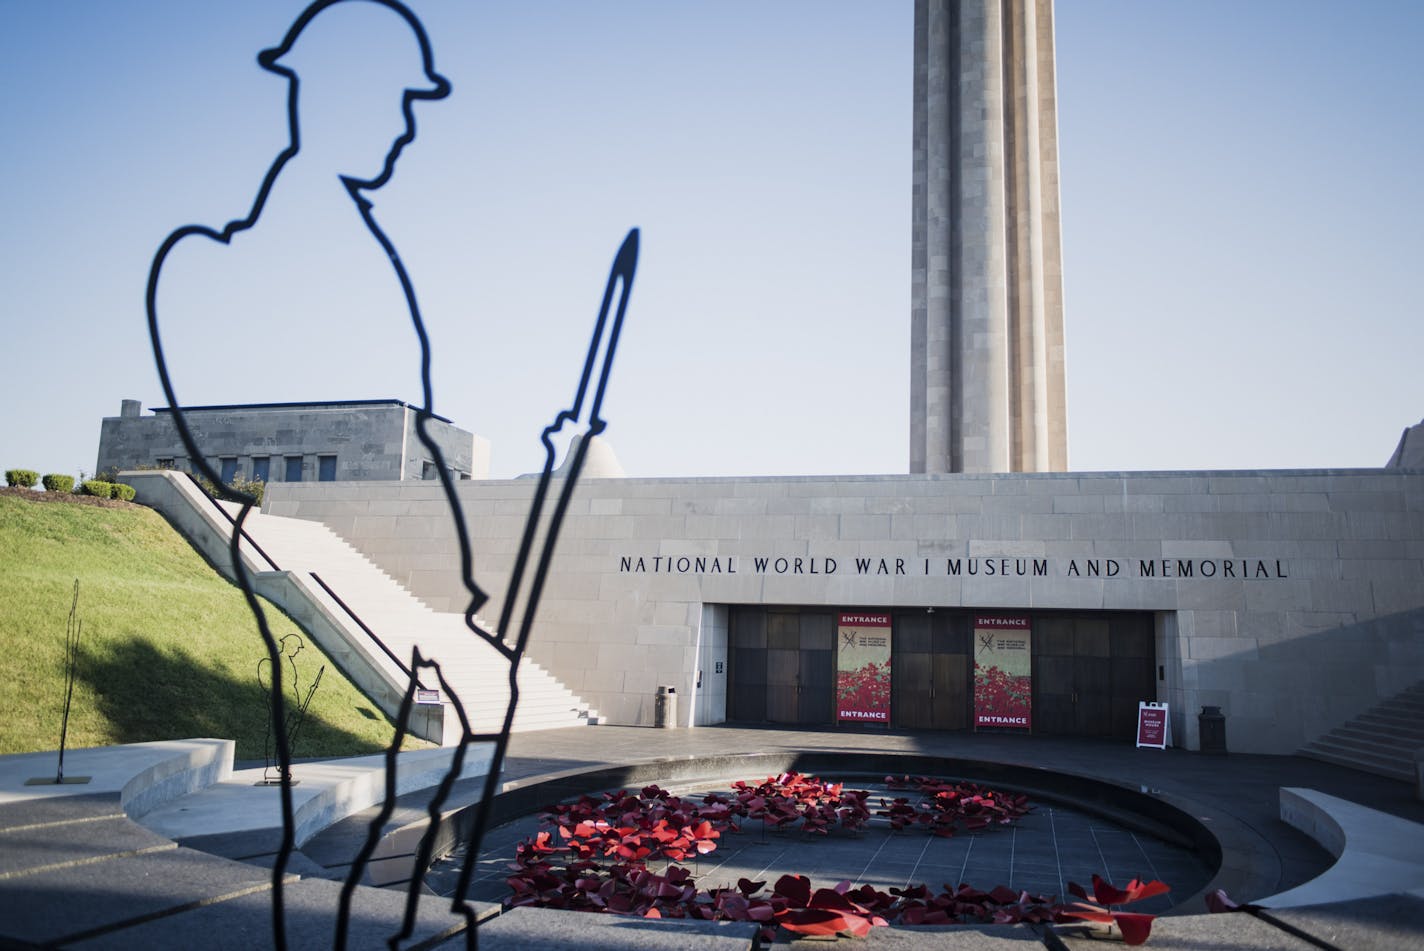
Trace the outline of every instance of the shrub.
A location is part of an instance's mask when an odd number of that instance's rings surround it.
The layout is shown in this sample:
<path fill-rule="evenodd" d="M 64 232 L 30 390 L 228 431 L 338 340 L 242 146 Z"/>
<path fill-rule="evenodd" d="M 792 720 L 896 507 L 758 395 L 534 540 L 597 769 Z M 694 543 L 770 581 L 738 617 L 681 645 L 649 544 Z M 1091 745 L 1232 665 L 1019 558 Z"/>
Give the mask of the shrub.
<path fill-rule="evenodd" d="M 30 488 L 35 486 L 39 480 L 39 473 L 33 470 L 21 469 L 12 469 L 5 472 L 8 486 Z"/>
<path fill-rule="evenodd" d="M 72 491 L 75 483 L 74 476 L 63 474 L 45 474 L 41 480 L 46 491 L 63 493 Z"/>
<path fill-rule="evenodd" d="M 120 483 L 110 483 L 110 498 L 125 501 L 131 501 L 135 498 L 136 492 L 135 488 L 129 485 Z"/>
<path fill-rule="evenodd" d="M 265 482 L 258 480 L 246 480 L 236 480 L 233 487 L 238 490 L 254 497 L 256 504 L 260 507 L 263 501 L 265 489 Z"/>
<path fill-rule="evenodd" d="M 92 479 L 83 481 L 77 494 L 93 496 L 93 497 L 105 499 L 109 498 L 111 494 L 111 484 L 102 480 Z"/>
<path fill-rule="evenodd" d="M 263 500 L 265 488 L 265 482 L 258 480 L 248 480 L 238 476 L 229 483 L 230 487 L 238 492 L 253 496 L 256 505 L 260 507 Z M 211 496 L 216 498 L 220 495 L 217 486 L 205 477 L 199 476 L 197 480 L 202 489 Z"/>

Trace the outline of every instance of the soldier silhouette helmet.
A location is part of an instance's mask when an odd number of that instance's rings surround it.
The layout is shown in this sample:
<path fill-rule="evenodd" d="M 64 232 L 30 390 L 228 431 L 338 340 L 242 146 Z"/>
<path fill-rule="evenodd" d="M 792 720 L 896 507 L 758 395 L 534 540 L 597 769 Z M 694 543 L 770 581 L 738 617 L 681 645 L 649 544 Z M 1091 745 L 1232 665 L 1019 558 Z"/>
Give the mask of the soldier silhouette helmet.
<path fill-rule="evenodd" d="M 293 24 L 281 44 L 258 54 L 258 63 L 266 70 L 295 79 L 300 72 L 318 72 L 324 61 L 335 58 L 356 59 L 367 65 L 380 65 L 383 75 L 389 75 L 393 67 L 399 70 L 405 88 L 412 98 L 437 99 L 445 97 L 451 91 L 448 80 L 434 70 L 431 48 L 423 28 L 408 8 L 396 0 L 318 0 L 309 6 Z M 398 17 L 406 27 L 405 31 L 391 29 L 390 17 Z M 349 44 L 353 37 L 359 37 L 360 45 L 353 49 Z"/>
<path fill-rule="evenodd" d="M 414 138 L 413 100 L 439 100 L 450 94 L 450 82 L 434 70 L 432 51 L 425 31 L 411 11 L 397 0 L 316 0 L 297 18 L 280 45 L 258 54 L 260 67 L 289 79 L 288 109 L 292 144 L 288 157 L 296 153 L 303 138 L 300 127 L 314 127 L 317 142 L 339 142 L 344 136 L 351 147 L 334 146 L 342 155 L 326 154 L 349 188 L 378 189 L 388 181 L 402 148 Z M 318 103 L 314 112 L 308 108 L 308 99 Z M 305 117 L 298 120 L 299 100 Z"/>

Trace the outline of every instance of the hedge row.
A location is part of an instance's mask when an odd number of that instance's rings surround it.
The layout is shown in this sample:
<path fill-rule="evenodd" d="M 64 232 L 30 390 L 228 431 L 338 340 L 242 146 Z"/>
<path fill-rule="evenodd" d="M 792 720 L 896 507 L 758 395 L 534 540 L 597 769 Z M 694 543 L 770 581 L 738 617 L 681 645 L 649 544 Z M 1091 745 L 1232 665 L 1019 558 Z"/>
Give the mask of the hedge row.
<path fill-rule="evenodd" d="M 55 473 L 44 474 L 42 478 L 37 471 L 25 469 L 11 469 L 5 471 L 5 477 L 8 485 L 12 487 L 34 488 L 37 484 L 42 484 L 47 492 L 72 492 L 76 480 L 73 476 Z"/>
<path fill-rule="evenodd" d="M 60 493 L 72 493 L 100 498 L 133 501 L 137 491 L 130 485 L 99 479 L 84 480 L 78 488 L 75 487 L 76 478 L 65 474 L 49 473 L 41 477 L 39 473 L 33 470 L 21 469 L 12 469 L 5 472 L 7 484 L 13 487 L 33 488 L 37 483 L 42 483 L 46 491 Z"/>
<path fill-rule="evenodd" d="M 91 479 L 82 483 L 76 494 L 85 495 L 100 498 L 110 498 L 113 485 L 105 480 Z"/>
<path fill-rule="evenodd" d="M 103 480 L 93 479 L 84 481 L 77 494 L 87 495 L 100 498 L 116 499 L 126 501 L 133 501 L 137 491 L 130 485 L 119 483 L 111 483 Z"/>

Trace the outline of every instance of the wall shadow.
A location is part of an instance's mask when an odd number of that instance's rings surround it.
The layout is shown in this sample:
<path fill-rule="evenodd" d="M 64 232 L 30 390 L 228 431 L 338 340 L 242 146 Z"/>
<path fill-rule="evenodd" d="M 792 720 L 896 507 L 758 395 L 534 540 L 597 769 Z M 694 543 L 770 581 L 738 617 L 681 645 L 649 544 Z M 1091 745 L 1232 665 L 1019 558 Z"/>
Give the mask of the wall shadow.
<path fill-rule="evenodd" d="M 204 665 L 197 656 L 182 649 L 161 650 L 149 641 L 133 640 L 112 645 L 103 656 L 82 656 L 77 677 L 91 688 L 101 714 L 111 723 L 116 744 L 196 737 L 236 738 L 236 760 L 261 760 L 267 723 L 268 696 L 258 683 L 255 663 L 249 680 Z M 310 712 L 299 734 L 297 753 L 308 756 L 338 749 L 343 756 L 380 752 L 385 746 Z M 313 652 L 310 660 L 298 665 L 304 683 L 309 684 L 320 667 L 321 656 Z M 352 708 L 355 716 L 362 708 Z"/>

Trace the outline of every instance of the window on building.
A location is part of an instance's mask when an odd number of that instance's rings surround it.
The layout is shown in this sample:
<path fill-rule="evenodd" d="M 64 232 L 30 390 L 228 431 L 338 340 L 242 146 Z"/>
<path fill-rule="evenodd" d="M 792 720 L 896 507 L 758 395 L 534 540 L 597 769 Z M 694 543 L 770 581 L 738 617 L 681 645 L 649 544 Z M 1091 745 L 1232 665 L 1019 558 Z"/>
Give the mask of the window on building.
<path fill-rule="evenodd" d="M 336 461 L 337 457 L 334 455 L 320 455 L 318 458 L 318 477 L 319 481 L 335 481 L 336 475 Z"/>
<path fill-rule="evenodd" d="M 288 456 L 285 460 L 285 471 L 284 480 L 288 482 L 298 482 L 302 481 L 303 473 L 303 456 Z"/>
<path fill-rule="evenodd" d="M 238 461 L 236 457 L 220 457 L 220 477 L 222 482 L 227 483 L 231 483 L 238 473 L 237 465 Z"/>
<path fill-rule="evenodd" d="M 437 478 L 437 472 L 435 464 L 429 460 L 422 463 L 422 473 L 421 478 L 424 480 L 432 480 Z"/>
<path fill-rule="evenodd" d="M 264 456 L 252 457 L 252 480 L 266 483 L 270 478 L 270 457 Z"/>

